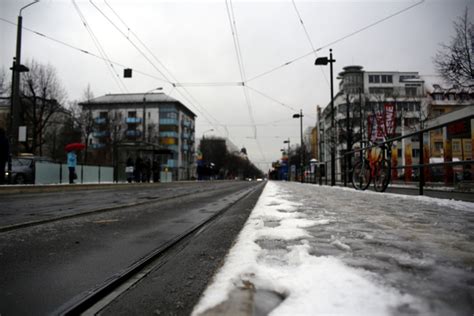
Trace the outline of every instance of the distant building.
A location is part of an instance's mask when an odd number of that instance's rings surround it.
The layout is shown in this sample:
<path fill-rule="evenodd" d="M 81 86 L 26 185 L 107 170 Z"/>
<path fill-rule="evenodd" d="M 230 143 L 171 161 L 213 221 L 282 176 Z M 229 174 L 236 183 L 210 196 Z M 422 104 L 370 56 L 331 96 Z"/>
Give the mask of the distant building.
<path fill-rule="evenodd" d="M 335 119 L 335 128 L 331 129 L 331 109 L 330 102 L 323 110 L 318 122 L 319 136 L 320 161 L 329 161 L 331 144 L 336 146 L 336 156 L 342 156 L 345 152 L 363 144 L 367 144 L 368 140 L 381 140 L 385 137 L 394 137 L 409 133 L 419 129 L 427 116 L 427 108 L 425 96 L 424 81 L 417 72 L 379 71 L 365 71 L 362 66 L 346 66 L 339 74 L 339 90 L 334 97 Z M 415 165 L 420 154 L 419 144 L 409 139 L 405 139 L 397 143 L 396 152 L 399 165 L 404 164 L 407 156 Z M 346 168 L 339 160 L 336 166 L 336 175 Z M 380 124 L 379 118 L 383 119 L 388 124 Z M 393 111 L 393 117 L 389 114 Z"/>
<path fill-rule="evenodd" d="M 132 94 L 108 94 L 80 104 L 84 109 L 91 111 L 94 122 L 94 131 L 87 141 L 90 147 L 110 158 L 114 145 L 119 148 L 123 148 L 121 155 L 118 159 L 119 164 L 123 164 L 128 155 L 141 156 L 141 158 L 151 158 L 151 154 L 160 154 L 160 164 L 161 170 L 172 171 L 174 181 L 193 178 L 194 163 L 195 121 L 196 115 L 182 103 L 163 93 L 134 93 Z"/>
<path fill-rule="evenodd" d="M 442 118 L 456 117 L 465 112 L 459 110 L 466 108 L 474 108 L 474 86 L 461 88 L 454 86 L 450 88 L 442 88 L 440 85 L 434 84 L 432 91 L 428 92 L 428 109 L 430 121 L 426 123 L 433 125 L 433 122 L 444 122 Z M 443 157 L 447 136 L 452 136 L 447 134 L 447 132 L 442 129 L 438 129 L 430 132 L 430 157 Z M 464 139 L 460 142 L 455 136 L 453 147 L 462 149 L 460 150 L 453 150 L 454 154 L 461 152 L 470 152 L 470 147 L 466 150 L 465 146 L 471 146 L 468 140 Z M 462 159 L 463 155 L 456 154 L 458 155 L 454 158 Z M 464 157 L 471 157 L 468 155 L 464 155 Z M 453 115 L 447 115 L 454 112 Z"/>

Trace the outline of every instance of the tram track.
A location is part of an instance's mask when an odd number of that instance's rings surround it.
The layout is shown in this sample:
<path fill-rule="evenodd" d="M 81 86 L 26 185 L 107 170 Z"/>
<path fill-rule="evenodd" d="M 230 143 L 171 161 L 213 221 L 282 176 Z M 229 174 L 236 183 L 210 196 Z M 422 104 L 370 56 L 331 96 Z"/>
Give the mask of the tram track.
<path fill-rule="evenodd" d="M 148 275 L 148 273 L 161 264 L 160 260 L 172 250 L 178 247 L 187 240 L 198 234 L 217 219 L 225 214 L 225 212 L 238 203 L 260 189 L 262 185 L 245 189 L 240 192 L 234 197 L 233 201 L 203 221 L 197 224 L 160 246 L 121 271 L 117 273 L 98 286 L 80 294 L 62 306 L 52 314 L 59 315 L 94 315 L 106 306 L 108 301 L 115 299 L 132 286 Z M 132 279 L 134 279 L 126 287 L 122 286 Z"/>
<path fill-rule="evenodd" d="M 209 188 L 205 187 L 206 188 L 198 188 L 197 190 L 190 192 L 189 191 L 171 195 L 169 196 L 154 196 L 148 197 L 144 200 L 110 206 L 102 206 L 84 211 L 79 211 L 76 213 L 57 216 L 35 220 L 0 226 L 0 233 L 7 232 L 24 228 L 52 223 L 70 219 L 84 217 L 96 214 L 103 213 L 134 207 L 169 201 L 187 196 L 198 195 L 209 191 Z"/>
<path fill-rule="evenodd" d="M 235 214 L 250 212 L 248 205 L 255 203 L 265 183 L 227 182 L 211 183 L 199 183 L 185 188 L 175 187 L 166 193 L 153 190 L 146 192 L 133 190 L 126 192 L 109 192 L 106 204 L 118 196 L 133 196 L 138 203 L 123 205 L 106 210 L 102 207 L 93 214 L 90 208 L 87 213 L 45 220 L 40 223 L 21 223 L 24 229 L 18 228 L 0 233 L 0 269 L 5 272 L 0 276 L 0 313 L 29 315 L 46 314 L 72 315 L 81 313 L 92 306 L 96 307 L 111 293 L 121 293 L 117 288 L 123 288 L 129 296 L 129 287 L 137 282 L 141 284 L 148 282 L 146 266 L 154 275 L 156 266 L 167 265 L 190 250 L 183 245 L 192 244 L 215 229 L 213 223 L 229 221 L 229 214 Z M 47 215 L 47 201 L 54 196 L 42 195 L 42 202 L 34 209 L 37 213 Z M 222 234 L 227 235 L 238 226 L 213 235 L 220 246 Z M 51 205 L 57 212 L 65 196 L 60 195 Z M 191 269 L 203 259 L 199 257 L 192 260 L 182 272 Z M 17 196 L 30 204 L 38 200 L 37 196 L 25 197 Z M 108 193 L 97 192 L 86 194 L 92 199 Z M 94 205 L 92 200 L 78 207 L 84 209 Z M 119 300 L 113 300 L 113 305 L 123 300 L 121 295 Z M 206 247 L 210 242 L 192 248 Z M 199 272 L 204 271 L 208 266 L 201 266 Z M 215 252 L 214 247 L 204 251 Z M 172 266 L 180 266 L 178 261 Z M 215 265 L 211 260 L 209 266 Z"/>

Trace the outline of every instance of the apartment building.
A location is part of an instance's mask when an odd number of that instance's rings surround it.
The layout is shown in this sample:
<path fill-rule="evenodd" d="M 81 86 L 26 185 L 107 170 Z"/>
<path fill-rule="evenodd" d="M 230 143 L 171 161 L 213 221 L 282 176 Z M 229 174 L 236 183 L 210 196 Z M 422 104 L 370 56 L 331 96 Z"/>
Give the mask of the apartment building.
<path fill-rule="evenodd" d="M 430 92 L 428 92 L 428 100 L 429 118 L 433 120 L 440 117 L 453 117 L 447 114 L 468 107 L 472 108 L 474 105 L 474 86 L 464 87 L 453 86 L 449 88 L 444 88 L 439 85 L 435 84 Z M 444 150 L 447 134 L 443 129 L 438 129 L 430 132 L 430 157 L 443 157 Z M 461 142 L 460 140 L 455 138 L 453 142 L 453 147 L 459 149 L 454 151 L 454 157 L 462 160 L 464 158 L 470 156 L 455 154 L 461 152 L 470 152 L 470 147 L 472 144 L 468 137 Z"/>
<path fill-rule="evenodd" d="M 130 151 L 135 148 L 134 156 L 152 153 L 161 153 L 160 169 L 172 172 L 174 180 L 190 179 L 193 175 L 194 163 L 195 121 L 196 115 L 182 103 L 163 93 L 130 93 L 128 94 L 109 94 L 101 96 L 80 104 L 85 110 L 89 110 L 94 121 L 94 130 L 87 141 L 90 148 L 106 155 L 116 148 L 127 148 L 127 153 L 120 152 L 118 159 L 123 163 L 127 155 L 131 155 Z"/>
<path fill-rule="evenodd" d="M 334 106 L 335 128 L 331 128 L 331 109 L 330 102 L 323 110 L 318 124 L 320 148 L 320 161 L 330 160 L 330 150 L 333 143 L 336 149 L 336 155 L 341 156 L 347 151 L 359 146 L 365 145 L 370 141 L 381 141 L 385 138 L 405 135 L 420 129 L 428 114 L 425 94 L 424 81 L 417 72 L 377 71 L 365 71 L 362 66 L 345 66 L 338 76 L 339 81 L 339 90 L 334 98 Z M 410 160 L 412 164 L 416 164 L 420 155 L 420 148 L 416 139 L 404 139 L 396 144 L 394 149 L 398 165 L 405 164 L 406 160 Z M 336 174 L 345 169 L 343 163 L 339 160 L 336 166 Z"/>

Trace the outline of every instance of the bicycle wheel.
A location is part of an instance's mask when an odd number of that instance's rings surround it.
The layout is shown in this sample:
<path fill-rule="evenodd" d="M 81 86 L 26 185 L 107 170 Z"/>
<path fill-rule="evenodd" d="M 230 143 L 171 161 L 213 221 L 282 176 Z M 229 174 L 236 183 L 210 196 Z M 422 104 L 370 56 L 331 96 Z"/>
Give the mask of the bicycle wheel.
<path fill-rule="evenodd" d="M 370 165 L 368 161 L 367 160 L 363 160 L 356 163 L 356 165 L 354 166 L 352 178 L 352 183 L 355 189 L 360 190 L 365 190 L 369 186 L 371 178 L 371 174 Z"/>
<path fill-rule="evenodd" d="M 380 192 L 384 192 L 388 186 L 390 179 L 391 168 L 390 163 L 388 160 L 384 159 L 383 160 L 376 164 L 375 169 L 376 167 L 374 178 L 374 187 L 375 191 Z"/>

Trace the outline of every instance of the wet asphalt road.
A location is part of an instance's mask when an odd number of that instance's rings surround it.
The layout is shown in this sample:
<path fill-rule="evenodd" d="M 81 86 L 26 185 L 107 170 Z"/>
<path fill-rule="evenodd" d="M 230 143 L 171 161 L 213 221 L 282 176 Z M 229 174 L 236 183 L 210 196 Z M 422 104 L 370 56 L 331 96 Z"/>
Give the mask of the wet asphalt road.
<path fill-rule="evenodd" d="M 207 182 L 205 183 L 188 183 L 184 185 L 164 185 L 147 188 L 133 187 L 116 191 L 111 189 L 70 192 L 58 192 L 2 196 L 0 202 L 1 226 L 17 224 L 25 220 L 35 220 L 60 216 L 66 213 L 86 211 L 93 208 L 146 199 L 153 201 L 142 205 L 53 222 L 49 223 L 0 233 L 0 315 L 42 315 L 56 312 L 62 306 L 78 295 L 98 285 L 158 247 L 199 222 L 237 201 L 245 193 L 260 187 L 257 183 L 241 182 Z M 175 195 L 181 195 L 179 199 L 160 201 L 155 200 Z"/>

